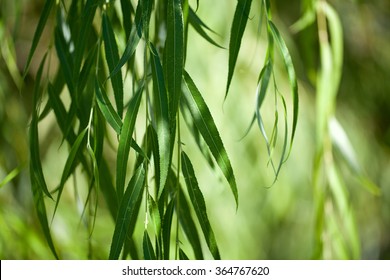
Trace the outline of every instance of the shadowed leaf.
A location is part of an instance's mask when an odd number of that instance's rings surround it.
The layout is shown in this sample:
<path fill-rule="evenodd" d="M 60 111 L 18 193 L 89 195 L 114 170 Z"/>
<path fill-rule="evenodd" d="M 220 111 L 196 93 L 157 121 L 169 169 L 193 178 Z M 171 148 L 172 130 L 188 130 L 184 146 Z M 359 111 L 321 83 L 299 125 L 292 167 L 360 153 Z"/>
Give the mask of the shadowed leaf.
<path fill-rule="evenodd" d="M 115 227 L 110 250 L 109 259 L 118 259 L 126 237 L 129 227 L 131 220 L 135 214 L 138 214 L 137 207 L 137 203 L 142 195 L 142 191 L 144 186 L 145 176 L 145 172 L 142 164 L 134 173 L 133 177 L 131 179 L 124 195 L 120 203 L 118 214 L 116 220 Z"/>
<path fill-rule="evenodd" d="M 144 232 L 143 241 L 143 245 L 144 259 L 147 260 L 156 260 L 156 256 L 154 251 L 153 246 L 150 239 L 148 234 L 146 230 Z"/>
<path fill-rule="evenodd" d="M 215 259 L 220 259 L 220 256 L 216 240 L 207 215 L 205 202 L 201 191 L 199 188 L 197 180 L 191 163 L 187 155 L 183 151 L 181 154 L 182 165 L 183 169 L 183 173 L 187 187 L 188 192 L 191 199 L 191 201 L 200 224 L 207 244 L 211 253 Z"/>

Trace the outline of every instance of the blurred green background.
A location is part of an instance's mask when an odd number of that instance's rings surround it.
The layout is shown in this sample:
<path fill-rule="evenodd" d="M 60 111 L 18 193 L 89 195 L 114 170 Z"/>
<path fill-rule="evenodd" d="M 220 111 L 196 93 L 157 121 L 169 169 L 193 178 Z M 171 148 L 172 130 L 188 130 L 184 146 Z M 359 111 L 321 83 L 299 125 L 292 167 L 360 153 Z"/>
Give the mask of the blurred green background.
<path fill-rule="evenodd" d="M 298 74 L 300 94 L 300 112 L 296 138 L 290 158 L 283 167 L 278 181 L 270 188 L 273 178 L 272 169 L 267 165 L 268 157 L 265 144 L 258 129 L 254 127 L 246 137 L 241 139 L 249 124 L 254 110 L 256 83 L 265 55 L 266 45 L 264 33 L 259 37 L 259 3 L 253 5 L 229 96 L 224 103 L 229 51 L 212 46 L 190 29 L 186 68 L 198 86 L 210 108 L 233 165 L 239 189 L 239 208 L 236 212 L 234 201 L 220 174 L 206 166 L 190 137 L 186 138 L 187 150 L 193 160 L 223 259 L 310 259 L 314 248 L 314 209 L 312 176 L 315 146 L 315 92 L 313 76 L 318 66 L 318 46 L 313 38 L 315 30 L 293 34 L 289 28 L 302 14 L 299 1 L 272 1 L 274 18 L 288 45 Z M 374 196 L 359 185 L 347 170 L 343 174 L 348 186 L 349 200 L 355 212 L 361 245 L 361 259 L 390 259 L 390 22 L 390 2 L 386 0 L 364 1 L 327 1 L 335 7 L 342 21 L 344 34 L 344 63 L 341 87 L 338 95 L 337 116 L 347 133 L 366 173 L 381 189 L 381 195 Z M 24 82 L 21 75 L 44 1 L 16 0 L 0 0 L 0 182 L 15 168 L 21 169 L 19 175 L 0 188 L 0 259 L 53 259 L 39 225 L 32 202 L 32 196 L 29 183 L 27 137 L 31 108 L 32 89 L 39 59 L 35 59 Z M 65 259 L 87 259 L 89 233 L 80 221 L 80 206 L 74 198 L 74 192 L 70 179 L 65 194 L 51 228 L 56 245 Z M 58 184 L 67 154 L 67 148 L 60 145 L 62 140 L 53 118 L 47 118 L 40 127 L 41 153 L 45 177 L 49 186 L 54 187 Z M 236 1 L 200 1 L 198 14 L 217 34 L 214 39 L 227 48 L 231 23 Z M 114 225 L 102 201 L 98 214 L 95 230 L 91 238 L 95 258 L 107 258 Z M 49 44 L 52 34 L 46 29 L 35 56 L 41 57 Z M 278 71 L 278 87 L 288 94 L 288 81 L 283 71 Z M 48 203 L 48 213 L 52 213 L 53 203 Z M 273 109 L 264 113 L 272 119 Z"/>

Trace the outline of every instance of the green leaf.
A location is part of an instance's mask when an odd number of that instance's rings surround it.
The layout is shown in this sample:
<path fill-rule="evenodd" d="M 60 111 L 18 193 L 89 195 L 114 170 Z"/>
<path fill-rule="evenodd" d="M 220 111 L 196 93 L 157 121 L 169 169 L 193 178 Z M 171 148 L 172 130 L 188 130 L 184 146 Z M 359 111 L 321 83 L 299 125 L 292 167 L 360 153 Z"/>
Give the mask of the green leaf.
<path fill-rule="evenodd" d="M 134 174 L 130 181 L 122 200 L 121 200 L 118 213 L 116 220 L 115 227 L 110 250 L 109 259 L 118 259 L 126 237 L 129 227 L 131 221 L 134 217 L 135 214 L 138 214 L 137 207 L 137 203 L 142 195 L 142 191 L 144 187 L 145 177 L 145 172 L 142 164 L 134 173 Z"/>
<path fill-rule="evenodd" d="M 159 185 L 158 197 L 161 195 L 167 178 L 170 164 L 171 154 L 171 141 L 169 125 L 169 118 L 168 99 L 165 86 L 162 66 L 156 49 L 151 43 L 150 46 L 153 81 L 153 97 L 155 113 L 157 138 L 159 157 L 159 178 L 157 178 Z"/>
<path fill-rule="evenodd" d="M 179 214 L 180 225 L 181 225 L 184 232 L 194 252 L 195 258 L 198 260 L 202 260 L 203 258 L 202 248 L 197 228 L 192 216 L 188 201 L 181 188 L 180 187 L 179 194 L 179 206 L 176 210 Z"/>
<path fill-rule="evenodd" d="M 118 202 L 115 188 L 114 187 L 111 172 L 105 159 L 103 159 L 100 164 L 99 169 L 101 186 L 100 189 L 102 192 L 106 202 L 111 215 L 115 221 L 118 211 Z"/>
<path fill-rule="evenodd" d="M 152 9 L 153 4 L 154 0 L 141 0 L 140 3 L 142 11 L 142 17 L 143 27 L 144 37 L 147 43 L 149 42 L 149 25 Z"/>
<path fill-rule="evenodd" d="M 181 0 L 168 0 L 167 11 L 167 36 L 165 45 L 166 63 L 166 77 L 168 93 L 170 120 L 169 126 L 171 130 L 171 135 L 173 140 L 175 134 L 176 120 L 176 116 L 178 111 L 178 107 L 181 94 L 181 86 L 184 63 L 184 30 L 183 13 L 181 4 Z"/>
<path fill-rule="evenodd" d="M 154 251 L 153 246 L 150 239 L 148 234 L 146 230 L 144 232 L 143 241 L 143 245 L 144 259 L 147 260 L 156 260 L 156 256 Z"/>
<path fill-rule="evenodd" d="M 122 126 L 123 124 L 121 118 L 115 110 L 107 96 L 107 95 L 103 87 L 100 86 L 96 78 L 95 80 L 95 88 L 96 98 L 99 108 L 103 115 L 106 120 L 119 136 L 120 132 L 121 133 Z"/>
<path fill-rule="evenodd" d="M 77 137 L 69 153 L 64 169 L 62 173 L 61 180 L 58 189 L 58 193 L 56 202 L 52 217 L 54 218 L 58 205 L 60 201 L 64 186 L 66 182 L 69 177 L 73 172 L 76 166 L 77 161 L 78 157 L 82 155 L 82 152 L 80 152 L 80 148 L 83 141 L 85 137 L 87 130 L 88 129 L 84 129 Z"/>
<path fill-rule="evenodd" d="M 299 102 L 298 91 L 298 87 L 297 80 L 294 68 L 290 54 L 286 45 L 278 30 L 274 24 L 269 20 L 269 26 L 271 30 L 274 39 L 282 55 L 283 61 L 288 74 L 289 80 L 293 101 L 293 111 L 292 130 L 290 140 L 290 146 L 289 153 L 290 153 L 295 135 L 298 118 Z"/>
<path fill-rule="evenodd" d="M 73 77 L 75 82 L 78 83 L 79 76 L 82 62 L 84 54 L 86 48 L 86 44 L 93 26 L 93 21 L 98 5 L 97 0 L 88 0 L 83 8 L 83 11 L 80 22 L 80 31 L 77 38 L 77 41 L 75 41 L 74 60 Z"/>
<path fill-rule="evenodd" d="M 184 76 L 184 80 L 186 88 L 183 92 L 183 95 L 188 108 L 191 113 L 194 122 L 208 146 L 218 165 L 222 171 L 229 184 L 235 199 L 236 207 L 238 207 L 238 194 L 236 182 L 232 167 L 226 151 L 223 145 L 223 143 L 213 119 L 209 110 L 199 91 L 196 87 L 190 76 L 185 71 Z"/>
<path fill-rule="evenodd" d="M 179 249 L 179 259 L 182 260 L 189 260 L 188 256 L 186 255 L 184 251 L 180 248 Z"/>
<path fill-rule="evenodd" d="M 47 22 L 51 10 L 53 6 L 56 1 L 54 0 L 46 0 L 41 14 L 39 20 L 37 27 L 35 31 L 31 47 L 29 51 L 29 53 L 23 74 L 24 78 L 26 76 L 30 66 L 32 58 L 35 52 L 40 39 Z"/>
<path fill-rule="evenodd" d="M 103 31 L 103 39 L 105 47 L 105 51 L 107 64 L 111 73 L 119 61 L 118 47 L 116 41 L 114 32 L 109 19 L 108 18 L 106 13 L 103 13 L 102 19 Z M 114 75 L 111 75 L 111 81 L 114 93 L 118 115 L 121 117 L 123 113 L 123 86 L 122 75 L 120 71 Z"/>
<path fill-rule="evenodd" d="M 117 161 L 116 184 L 117 194 L 120 202 L 123 195 L 126 173 L 128 157 L 129 157 L 129 152 L 132 140 L 132 135 L 134 130 L 136 118 L 138 114 L 138 110 L 140 105 L 143 89 L 143 85 L 141 87 L 131 100 L 127 110 L 123 125 L 120 136 L 117 157 Z"/>
<path fill-rule="evenodd" d="M 126 47 L 123 54 L 118 63 L 115 67 L 111 72 L 108 78 L 108 79 L 120 71 L 123 66 L 133 55 L 140 40 L 142 36 L 142 13 L 141 8 L 139 3 L 136 10 L 135 20 L 135 24 L 133 24 L 129 38 L 127 42 Z"/>
<path fill-rule="evenodd" d="M 156 236 L 160 236 L 161 232 L 161 223 L 162 225 L 161 216 L 158 207 L 157 203 L 155 202 L 151 196 L 150 195 L 148 200 L 149 206 L 149 211 L 154 227 Z"/>
<path fill-rule="evenodd" d="M 208 30 L 212 31 L 196 14 L 190 7 L 189 12 L 189 22 L 194 28 L 200 36 L 201 36 L 210 43 L 220 48 L 224 49 L 222 46 L 217 43 L 205 32 L 204 28 Z"/>
<path fill-rule="evenodd" d="M 122 14 L 124 31 L 125 31 L 127 41 L 129 39 L 130 33 L 132 26 L 131 19 L 131 15 L 134 14 L 134 9 L 132 5 L 130 0 L 120 0 Z"/>
<path fill-rule="evenodd" d="M 229 89 L 230 85 L 233 75 L 238 55 L 241 45 L 242 38 L 245 30 L 251 6 L 252 0 L 238 0 L 235 12 L 231 29 L 230 41 L 229 46 L 229 66 L 227 84 L 225 97 L 226 99 Z"/>
<path fill-rule="evenodd" d="M 190 160 L 186 154 L 183 151 L 181 154 L 181 158 L 183 170 L 183 173 L 191 201 L 194 208 L 203 232 L 207 244 L 211 253 L 215 259 L 220 259 L 220 255 L 214 234 L 210 223 L 208 219 L 205 202 L 201 191 L 199 188 L 197 180 Z"/>
<path fill-rule="evenodd" d="M 170 245 L 171 229 L 172 225 L 173 212 L 175 205 L 175 199 L 172 199 L 169 203 L 166 209 L 164 217 L 162 226 L 163 228 L 163 252 L 164 260 L 168 260 L 169 259 Z"/>
<path fill-rule="evenodd" d="M 19 166 L 15 168 L 5 176 L 5 178 L 0 181 L 0 189 L 8 183 L 12 181 L 15 177 L 19 175 L 19 174 L 23 168 L 22 166 Z"/>

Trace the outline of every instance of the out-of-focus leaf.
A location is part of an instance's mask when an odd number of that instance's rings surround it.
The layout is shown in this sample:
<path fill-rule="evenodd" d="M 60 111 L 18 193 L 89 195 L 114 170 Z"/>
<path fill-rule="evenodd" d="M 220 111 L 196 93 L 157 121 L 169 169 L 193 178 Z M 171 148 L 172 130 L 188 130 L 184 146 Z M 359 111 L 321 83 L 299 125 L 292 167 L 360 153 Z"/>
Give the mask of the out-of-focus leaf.
<path fill-rule="evenodd" d="M 22 166 L 19 166 L 15 168 L 5 176 L 5 178 L 0 181 L 0 188 L 1 188 L 11 181 L 17 176 L 18 176 L 22 169 Z"/>
<path fill-rule="evenodd" d="M 183 92 L 183 96 L 190 112 L 193 118 L 194 122 L 208 146 L 218 165 L 229 183 L 230 187 L 235 199 L 236 207 L 238 207 L 238 194 L 236 182 L 232 167 L 226 151 L 223 145 L 223 143 L 213 119 L 209 110 L 199 91 L 196 87 L 190 76 L 185 71 L 184 76 L 184 81 L 187 88 Z"/>
<path fill-rule="evenodd" d="M 149 210 L 150 214 L 154 227 L 156 235 L 156 236 L 160 236 L 161 232 L 161 227 L 162 223 L 161 216 L 159 211 L 158 206 L 151 196 L 150 195 L 148 201 L 149 205 Z"/>
<path fill-rule="evenodd" d="M 74 88 L 75 90 L 72 74 L 72 70 L 73 66 L 71 57 L 68 50 L 68 47 L 63 34 L 60 27 L 57 27 L 55 31 L 55 44 L 57 55 L 59 59 L 60 63 L 60 67 L 64 75 L 64 77 L 70 93 L 72 96 L 74 93 Z"/>
<path fill-rule="evenodd" d="M 153 246 L 150 239 L 148 234 L 146 230 L 144 232 L 143 241 L 143 245 L 144 259 L 147 260 L 156 260 L 156 255 L 154 251 Z"/>
<path fill-rule="evenodd" d="M 30 48 L 27 60 L 25 67 L 23 76 L 25 77 L 29 69 L 31 62 L 32 58 L 34 54 L 40 39 L 47 22 L 51 10 L 53 6 L 56 1 L 54 0 L 46 0 L 36 29 L 34 35 L 32 42 L 32 44 Z"/>
<path fill-rule="evenodd" d="M 269 20 L 269 26 L 271 30 L 274 39 L 282 55 L 283 61 L 288 74 L 289 80 L 293 101 L 293 111 L 292 130 L 290 140 L 290 146 L 289 153 L 290 153 L 295 135 L 298 118 L 299 102 L 298 91 L 298 87 L 297 80 L 294 68 L 290 54 L 286 45 L 278 30 L 274 24 Z"/>
<path fill-rule="evenodd" d="M 131 220 L 137 211 L 136 210 L 137 203 L 142 195 L 142 191 L 144 187 L 145 175 L 144 167 L 141 165 L 134 173 L 133 177 L 130 181 L 119 207 L 118 215 L 116 219 L 115 227 L 110 250 L 109 259 L 118 259 L 124 243 L 129 227 Z"/>
<path fill-rule="evenodd" d="M 132 135 L 134 130 L 136 118 L 138 114 L 138 110 L 140 105 L 143 89 L 142 86 L 137 93 L 132 98 L 128 107 L 121 132 L 119 142 L 117 157 L 116 187 L 119 200 L 120 201 L 123 195 L 126 173 L 128 157 L 129 157 L 129 152 L 132 140 Z"/>
<path fill-rule="evenodd" d="M 115 188 L 112 179 L 111 171 L 110 171 L 108 166 L 106 160 L 102 160 L 99 167 L 100 179 L 101 184 L 100 185 L 100 189 L 102 192 L 106 202 L 111 215 L 115 221 L 118 211 L 118 202 Z"/>
<path fill-rule="evenodd" d="M 190 160 L 186 154 L 182 151 L 181 156 L 183 171 L 183 173 L 187 187 L 188 192 L 191 199 L 191 201 L 200 224 L 207 244 L 211 253 L 215 259 L 220 259 L 219 251 L 213 231 L 210 223 L 208 219 L 205 202 L 201 191 L 199 188 L 197 180 Z"/>
<path fill-rule="evenodd" d="M 159 182 L 158 198 L 161 194 L 165 184 L 168 173 L 171 157 L 171 142 L 169 126 L 169 118 L 168 99 L 165 86 L 162 66 L 156 49 L 151 43 L 150 45 L 151 58 L 153 81 L 153 97 L 155 113 L 156 125 L 159 159 L 158 163 L 159 165 L 159 172 L 160 177 L 155 179 Z"/>
<path fill-rule="evenodd" d="M 181 92 L 181 87 L 184 62 L 184 26 L 181 0 L 168 0 L 167 7 L 167 36 L 165 45 L 166 79 L 168 92 L 170 122 L 169 126 L 171 131 L 172 140 L 175 134 L 174 130 L 176 126 L 176 118 Z"/>
<path fill-rule="evenodd" d="M 111 72 L 109 76 L 109 78 L 118 73 L 125 64 L 133 55 L 142 36 L 142 13 L 141 8 L 139 3 L 136 10 L 135 20 L 134 25 L 133 23 L 129 38 L 127 42 L 126 47 L 118 63 L 115 67 Z"/>
<path fill-rule="evenodd" d="M 230 85 L 233 75 L 238 55 L 241 45 L 242 38 L 245 30 L 251 6 L 252 0 L 238 0 L 235 12 L 231 29 L 229 48 L 229 66 L 227 83 L 226 90 L 225 98 L 226 98 L 229 90 Z"/>
<path fill-rule="evenodd" d="M 119 60 L 118 48 L 117 45 L 114 32 L 111 24 L 106 13 L 103 13 L 102 19 L 103 33 L 103 39 L 105 47 L 105 51 L 107 64 L 111 73 L 114 69 L 117 64 L 118 64 Z M 123 113 L 123 86 L 122 75 L 120 71 L 114 75 L 111 75 L 111 82 L 114 92 L 115 99 L 117 110 L 119 117 L 121 117 Z"/>

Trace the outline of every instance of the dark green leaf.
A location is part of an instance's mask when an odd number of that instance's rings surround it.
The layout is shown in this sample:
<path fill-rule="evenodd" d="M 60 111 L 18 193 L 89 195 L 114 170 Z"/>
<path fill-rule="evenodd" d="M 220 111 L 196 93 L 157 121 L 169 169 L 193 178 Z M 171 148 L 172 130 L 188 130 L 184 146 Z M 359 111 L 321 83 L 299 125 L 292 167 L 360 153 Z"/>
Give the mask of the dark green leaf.
<path fill-rule="evenodd" d="M 56 1 L 54 0 L 46 0 L 41 14 L 39 20 L 37 27 L 35 31 L 31 46 L 25 67 L 23 76 L 25 77 L 30 66 L 32 58 L 34 54 L 40 39 L 43 31 L 46 25 L 46 23 L 50 14 L 50 12 L 53 6 Z"/>
<path fill-rule="evenodd" d="M 156 260 L 156 256 L 154 251 L 153 246 L 150 239 L 148 234 L 146 230 L 144 232 L 143 241 L 143 245 L 144 259 L 147 260 Z"/>
<path fill-rule="evenodd" d="M 165 86 L 162 66 L 156 49 L 154 48 L 153 44 L 150 44 L 151 52 L 152 64 L 153 86 L 153 97 L 155 113 L 157 138 L 159 154 L 159 163 L 160 178 L 156 178 L 159 182 L 159 187 L 158 196 L 160 196 L 163 190 L 166 180 L 168 173 L 170 162 L 171 157 L 170 153 L 171 149 L 171 142 L 169 126 L 169 118 L 168 99 Z"/>
<path fill-rule="evenodd" d="M 205 202 L 201 191 L 199 188 L 197 180 L 190 160 L 186 154 L 182 151 L 181 156 L 183 171 L 183 173 L 191 201 L 194 208 L 203 232 L 207 244 L 211 253 L 215 259 L 220 259 L 220 255 L 214 234 L 208 219 Z"/>
<path fill-rule="evenodd" d="M 184 251 L 180 248 L 179 249 L 179 259 L 182 260 L 189 260 L 188 256 L 186 255 Z"/>
<path fill-rule="evenodd" d="M 149 43 L 149 24 L 152 10 L 153 2 L 155 1 L 151 0 L 141 0 L 140 3 L 142 7 L 142 17 L 143 27 L 144 37 L 147 43 L 148 41 Z"/>
<path fill-rule="evenodd" d="M 231 164 L 216 126 L 209 110 L 199 91 L 196 87 L 190 76 L 185 71 L 184 76 L 185 84 L 187 88 L 183 91 L 184 98 L 188 108 L 191 113 L 194 122 L 208 146 L 218 165 L 229 183 L 236 202 L 236 206 L 238 207 L 238 194 L 236 182 Z"/>
<path fill-rule="evenodd" d="M 103 31 L 103 39 L 105 47 L 105 51 L 107 63 L 110 72 L 113 72 L 114 68 L 118 64 L 119 60 L 118 48 L 117 45 L 114 32 L 109 19 L 108 18 L 106 13 L 103 13 L 102 19 Z M 114 93 L 118 115 L 122 118 L 123 110 L 123 86 L 122 75 L 120 71 L 114 75 L 111 75 L 111 81 Z"/>
<path fill-rule="evenodd" d="M 198 260 L 202 260 L 203 258 L 202 248 L 197 228 L 193 219 L 187 198 L 184 194 L 182 189 L 180 189 L 179 194 L 179 206 L 176 210 L 179 214 L 180 225 L 181 225 L 184 232 L 186 236 L 189 241 L 194 252 L 195 258 Z"/>
<path fill-rule="evenodd" d="M 116 191 L 114 187 L 112 178 L 111 173 L 107 164 L 106 160 L 102 160 L 99 169 L 101 186 L 100 189 L 102 192 L 111 215 L 115 221 L 118 211 L 118 203 L 117 198 Z"/>
<path fill-rule="evenodd" d="M 109 78 L 119 72 L 123 66 L 133 55 L 140 40 L 142 36 L 142 15 L 140 5 L 138 4 L 135 17 L 135 24 L 133 24 L 130 35 L 123 54 L 118 63 L 115 67 L 110 74 Z"/>
<path fill-rule="evenodd" d="M 96 10 L 98 6 L 97 0 L 87 0 L 86 4 L 85 4 L 80 22 L 81 22 L 80 31 L 77 38 L 77 41 L 75 41 L 75 48 L 74 53 L 75 59 L 73 71 L 73 75 L 74 81 L 78 82 L 81 66 L 88 38 L 93 26 L 93 21 L 95 14 Z"/>
<path fill-rule="evenodd" d="M 128 107 L 121 132 L 119 142 L 117 157 L 117 163 L 116 182 L 117 194 L 120 201 L 123 194 L 125 182 L 126 173 L 128 157 L 129 157 L 129 152 L 132 140 L 132 135 L 134 130 L 136 118 L 137 117 L 143 90 L 142 86 L 137 93 L 132 98 Z"/>
<path fill-rule="evenodd" d="M 61 28 L 57 27 L 55 31 L 55 44 L 57 55 L 59 59 L 60 63 L 60 67 L 62 71 L 67 85 L 70 93 L 72 96 L 74 93 L 74 85 L 72 75 L 72 68 L 73 66 L 71 57 L 69 53 L 69 48 L 64 38 Z"/>
<path fill-rule="evenodd" d="M 168 97 L 169 102 L 170 122 L 169 126 L 171 130 L 172 139 L 175 134 L 174 131 L 181 92 L 181 86 L 184 63 L 184 30 L 183 15 L 181 3 L 181 0 L 168 0 L 167 11 L 167 36 L 165 48 L 166 56 L 166 70 L 167 68 L 166 76 L 167 86 L 169 98 Z"/>
<path fill-rule="evenodd" d="M 122 15 L 123 21 L 123 25 L 127 41 L 129 38 L 132 24 L 131 21 L 131 16 L 134 12 L 134 9 L 132 5 L 130 0 L 120 0 L 121 6 Z"/>
<path fill-rule="evenodd" d="M 122 121 L 120 117 L 113 107 L 105 92 L 103 87 L 100 86 L 96 78 L 95 82 L 95 86 L 96 98 L 99 108 L 103 115 L 106 120 L 115 131 L 118 135 L 119 134 L 121 133 L 122 125 Z"/>
<path fill-rule="evenodd" d="M 226 98 L 229 90 L 230 85 L 233 75 L 238 55 L 241 45 L 242 38 L 244 33 L 249 15 L 252 0 L 238 0 L 235 12 L 231 29 L 230 41 L 229 46 L 229 66 L 227 83 L 226 92 L 225 98 Z"/>
<path fill-rule="evenodd" d="M 129 227 L 131 220 L 138 211 L 137 207 L 137 203 L 142 195 L 142 191 L 144 187 L 145 175 L 144 167 L 141 165 L 134 173 L 134 174 L 130 181 L 122 200 L 121 200 L 118 213 L 116 220 L 115 227 L 110 250 L 109 259 L 118 259 L 126 237 Z"/>
<path fill-rule="evenodd" d="M 173 212 L 175 204 L 175 200 L 173 198 L 169 203 L 165 212 L 164 218 L 163 221 L 163 250 L 164 260 L 168 260 L 169 259 L 170 245 L 171 229 L 172 225 Z"/>
<path fill-rule="evenodd" d="M 64 168 L 61 178 L 60 184 L 58 188 L 58 193 L 56 202 L 55 207 L 53 213 L 53 218 L 54 218 L 58 205 L 60 201 L 63 189 L 65 184 L 67 180 L 74 170 L 75 166 L 77 162 L 78 156 L 81 156 L 80 148 L 83 141 L 85 137 L 87 130 L 88 129 L 84 129 L 78 136 L 75 141 L 73 146 L 71 149 Z"/>

